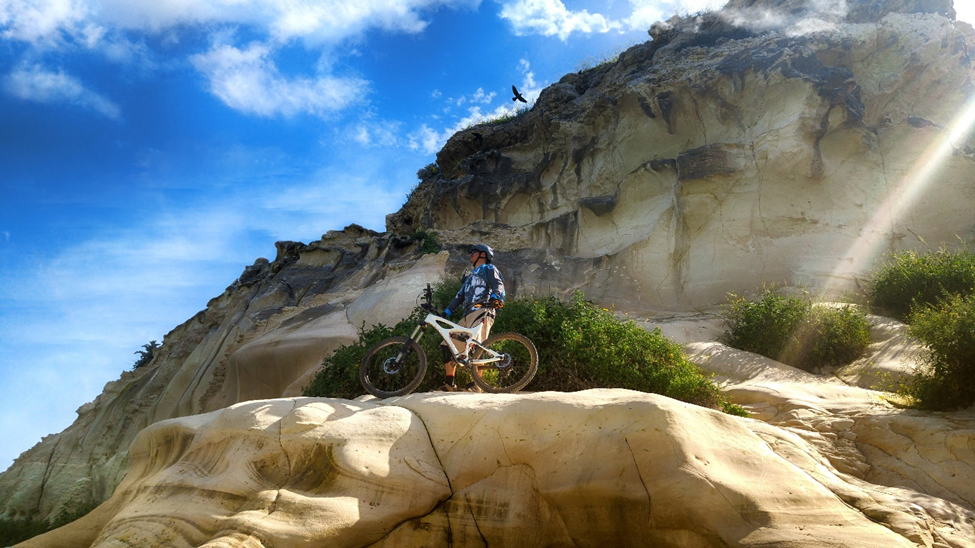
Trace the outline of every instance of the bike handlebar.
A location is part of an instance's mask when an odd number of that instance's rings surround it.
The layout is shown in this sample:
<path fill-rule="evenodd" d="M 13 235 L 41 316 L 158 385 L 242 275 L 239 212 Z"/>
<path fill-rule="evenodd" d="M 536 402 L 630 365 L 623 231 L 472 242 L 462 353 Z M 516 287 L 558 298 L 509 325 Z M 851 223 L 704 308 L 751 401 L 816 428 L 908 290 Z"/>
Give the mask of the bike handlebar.
<path fill-rule="evenodd" d="M 432 285 L 428 283 L 423 291 L 423 295 L 426 302 L 420 305 L 423 309 L 428 311 L 439 316 L 443 315 L 441 311 L 437 310 L 433 305 L 433 291 L 431 286 Z"/>

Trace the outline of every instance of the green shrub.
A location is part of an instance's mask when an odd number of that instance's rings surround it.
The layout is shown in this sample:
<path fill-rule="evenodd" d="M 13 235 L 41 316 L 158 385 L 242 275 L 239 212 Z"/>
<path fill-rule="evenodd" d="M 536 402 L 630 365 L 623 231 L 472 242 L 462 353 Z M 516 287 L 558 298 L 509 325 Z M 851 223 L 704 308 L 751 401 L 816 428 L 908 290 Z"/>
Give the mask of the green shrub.
<path fill-rule="evenodd" d="M 616 63 L 622 53 L 634 45 L 632 44 L 625 46 L 619 46 L 607 53 L 586 56 L 575 63 L 574 71 L 578 73 L 584 72 L 593 69 Z"/>
<path fill-rule="evenodd" d="M 913 307 L 922 307 L 935 304 L 941 299 L 953 294 L 966 295 L 975 293 L 975 255 L 968 251 L 950 252 L 943 248 L 936 252 L 924 254 L 908 251 L 894 254 L 882 267 L 871 285 L 871 303 L 885 313 L 902 320 L 907 319 Z"/>
<path fill-rule="evenodd" d="M 757 300 L 750 300 L 734 295 L 724 317 L 730 326 L 724 340 L 729 346 L 756 353 L 811 372 L 822 367 L 844 365 L 862 356 L 869 343 L 869 325 L 863 312 L 857 307 L 850 305 L 838 307 L 815 306 L 808 297 L 784 297 L 773 288 L 764 290 Z"/>
<path fill-rule="evenodd" d="M 530 110 L 528 106 L 524 106 L 513 110 L 506 110 L 496 117 L 490 118 L 486 118 L 481 122 L 472 127 L 479 125 L 500 125 L 516 119 L 527 113 Z"/>
<path fill-rule="evenodd" d="M 725 337 L 725 342 L 730 346 L 776 359 L 783 355 L 794 333 L 812 308 L 809 299 L 783 296 L 773 289 L 765 289 L 757 300 L 751 300 L 731 294 L 731 301 L 725 313 L 725 320 L 729 326 L 729 330 Z"/>
<path fill-rule="evenodd" d="M 48 522 L 26 518 L 13 519 L 0 519 L 0 546 L 11 546 L 49 531 L 54 528 Z"/>
<path fill-rule="evenodd" d="M 735 416 L 746 417 L 750 416 L 745 408 L 737 404 L 732 403 L 728 401 L 721 401 L 721 409 L 724 413 L 729 414 Z"/>
<path fill-rule="evenodd" d="M 427 312 L 417 307 L 410 316 L 391 327 L 380 324 L 367 329 L 363 326 L 358 340 L 350 345 L 343 345 L 332 354 L 324 358 L 322 367 L 310 383 L 303 390 L 303 395 L 317 397 L 331 397 L 353 399 L 365 394 L 358 377 L 359 364 L 366 351 L 379 342 L 392 336 L 410 336 L 421 320 L 426 316 Z M 442 339 L 434 332 L 430 331 L 419 341 L 428 359 L 428 367 L 426 376 L 416 391 L 432 391 L 443 383 L 445 372 L 441 358 L 440 343 Z M 438 310 L 443 310 L 460 288 L 461 283 L 460 279 L 451 279 L 439 282 L 433 289 L 433 304 Z M 465 384 L 472 379 L 465 378 L 466 373 L 462 368 L 457 368 L 458 382 Z"/>
<path fill-rule="evenodd" d="M 51 520 L 43 520 L 29 517 L 0 519 L 0 546 L 11 546 L 47 532 L 65 525 L 82 517 L 87 514 L 98 505 L 92 504 L 71 512 L 63 511 Z"/>
<path fill-rule="evenodd" d="M 139 355 L 139 357 L 133 365 L 133 369 L 137 369 L 149 364 L 152 360 L 154 356 L 154 351 L 161 347 L 154 339 L 149 343 L 143 345 L 144 350 L 140 350 L 133 353 Z"/>
<path fill-rule="evenodd" d="M 905 386 L 902 392 L 914 398 L 916 404 L 924 409 L 951 410 L 975 404 L 975 295 L 951 295 L 934 305 L 917 309 L 909 318 L 909 334 L 924 344 L 928 351 L 922 361 L 924 371 L 914 376 Z"/>
<path fill-rule="evenodd" d="M 680 346 L 664 337 L 659 329 L 647 332 L 631 321 L 619 321 L 610 311 L 598 308 L 578 294 L 568 303 L 552 297 L 533 299 L 529 298 L 508 300 L 491 332 L 518 332 L 532 340 L 539 352 L 540 363 L 537 375 L 526 389 L 532 391 L 571 391 L 592 388 L 624 388 L 661 394 L 687 402 L 709 407 L 722 407 L 731 414 L 746 414 L 741 407 L 722 401 L 718 386 L 686 358 Z M 425 313 L 419 310 L 392 328 L 381 325 L 362 331 L 360 341 L 341 348 L 324 360 L 322 369 L 303 393 L 307 396 L 353 398 L 365 393 L 358 381 L 358 362 L 370 346 L 389 336 L 408 336 Z M 429 332 L 420 342 L 428 358 L 428 372 L 418 391 L 430 391 L 442 384 L 444 372 L 439 349 L 440 338 Z M 459 288 L 460 280 L 451 280 L 438 285 L 435 291 L 435 305 L 442 310 Z M 470 381 L 461 376 L 459 383 Z"/>
<path fill-rule="evenodd" d="M 851 305 L 845 305 L 840 307 L 814 306 L 798 331 L 798 343 L 789 347 L 796 353 L 791 362 L 796 362 L 801 369 L 812 370 L 822 367 L 831 367 L 849 364 L 863 355 L 870 343 L 870 328 L 864 312 L 858 307 Z"/>
<path fill-rule="evenodd" d="M 420 229 L 410 235 L 410 239 L 417 243 L 419 251 L 424 254 L 438 253 L 442 247 L 436 234 Z"/>
<path fill-rule="evenodd" d="M 669 340 L 657 329 L 649 333 L 631 321 L 620 321 L 608 310 L 598 308 L 584 299 L 581 293 L 577 293 L 568 304 L 553 297 L 515 300 L 504 307 L 493 330 L 497 332 L 512 331 L 522 333 L 534 342 L 539 351 L 540 362 L 538 372 L 528 389 L 535 391 L 556 390 L 567 391 L 591 388 L 624 388 L 660 394 L 687 402 L 709 407 L 717 406 L 721 397 L 717 386 L 686 358 L 680 345 Z"/>

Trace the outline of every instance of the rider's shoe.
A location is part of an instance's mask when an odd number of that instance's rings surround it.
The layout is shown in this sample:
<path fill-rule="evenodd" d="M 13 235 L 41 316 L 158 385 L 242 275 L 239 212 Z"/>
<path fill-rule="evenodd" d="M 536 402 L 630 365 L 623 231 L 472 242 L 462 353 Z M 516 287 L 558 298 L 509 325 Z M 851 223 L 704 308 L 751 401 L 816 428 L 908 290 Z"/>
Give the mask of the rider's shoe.
<path fill-rule="evenodd" d="M 444 392 L 454 392 L 458 390 L 456 386 L 444 383 L 439 389 L 439 391 Z"/>
<path fill-rule="evenodd" d="M 483 392 L 475 383 L 471 382 L 464 385 L 461 390 L 469 392 L 479 393 Z"/>

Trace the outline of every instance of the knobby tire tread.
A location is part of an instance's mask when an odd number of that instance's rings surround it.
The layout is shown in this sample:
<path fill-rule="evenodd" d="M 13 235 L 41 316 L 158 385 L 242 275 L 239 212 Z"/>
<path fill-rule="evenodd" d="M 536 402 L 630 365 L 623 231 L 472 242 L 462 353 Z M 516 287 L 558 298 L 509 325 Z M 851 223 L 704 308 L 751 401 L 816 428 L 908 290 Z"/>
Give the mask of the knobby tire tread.
<path fill-rule="evenodd" d="M 509 385 L 498 387 L 487 382 L 472 371 L 473 380 L 478 387 L 482 390 L 489 393 L 505 393 L 516 392 L 527 386 L 534 377 L 537 372 L 538 364 L 538 355 L 537 350 L 533 343 L 525 336 L 515 333 L 501 333 L 492 335 L 482 344 L 486 347 L 491 348 L 493 344 L 503 341 L 509 341 L 522 344 L 530 357 L 529 367 L 522 377 Z"/>
<path fill-rule="evenodd" d="M 425 375 L 427 366 L 425 353 L 417 342 L 411 340 L 407 337 L 393 337 L 381 341 L 368 350 L 361 360 L 359 370 L 359 378 L 362 385 L 369 393 L 379 398 L 385 398 L 405 395 L 414 391 L 422 381 Z M 370 370 L 378 364 L 372 364 L 371 360 L 383 350 L 392 345 L 400 348 L 408 342 L 408 352 L 415 354 L 418 361 L 415 376 L 411 381 L 401 388 L 394 390 L 385 390 L 377 387 L 379 379 L 370 379 Z M 409 360 L 409 354 L 405 359 Z"/>

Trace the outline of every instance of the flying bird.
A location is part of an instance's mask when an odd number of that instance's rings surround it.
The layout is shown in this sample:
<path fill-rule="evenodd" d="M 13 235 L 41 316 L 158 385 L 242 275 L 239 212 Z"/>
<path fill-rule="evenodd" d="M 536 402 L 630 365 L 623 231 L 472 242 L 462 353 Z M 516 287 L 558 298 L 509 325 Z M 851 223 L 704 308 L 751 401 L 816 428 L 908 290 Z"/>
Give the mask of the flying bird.
<path fill-rule="evenodd" d="M 514 95 L 514 96 L 511 101 L 520 101 L 523 103 L 527 103 L 527 101 L 521 94 L 513 84 L 512 87 L 512 91 Z"/>

